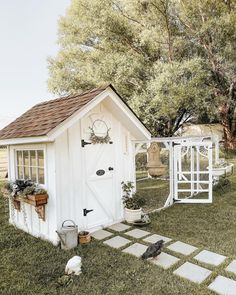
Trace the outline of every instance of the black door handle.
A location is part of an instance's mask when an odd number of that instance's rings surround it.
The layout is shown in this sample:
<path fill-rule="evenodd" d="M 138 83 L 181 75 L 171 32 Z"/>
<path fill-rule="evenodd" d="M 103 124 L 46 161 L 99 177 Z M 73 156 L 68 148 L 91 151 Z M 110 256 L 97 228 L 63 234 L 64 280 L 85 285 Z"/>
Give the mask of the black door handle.
<path fill-rule="evenodd" d="M 113 171 L 115 169 L 113 167 L 109 167 L 108 169 L 109 171 Z"/>

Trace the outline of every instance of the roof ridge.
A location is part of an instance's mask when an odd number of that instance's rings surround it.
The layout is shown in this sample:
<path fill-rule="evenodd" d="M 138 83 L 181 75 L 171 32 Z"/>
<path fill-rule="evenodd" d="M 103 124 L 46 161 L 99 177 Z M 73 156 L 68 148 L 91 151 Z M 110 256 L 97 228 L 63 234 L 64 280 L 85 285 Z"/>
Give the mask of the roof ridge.
<path fill-rule="evenodd" d="M 86 95 L 87 94 L 100 90 L 104 89 L 104 90 L 110 86 L 110 84 L 105 84 L 104 86 L 100 86 L 92 89 L 91 90 L 87 90 L 80 93 L 71 93 L 67 95 L 55 98 L 45 101 L 43 101 L 33 106 L 32 108 L 42 105 L 60 101 L 61 100 L 74 98 Z"/>

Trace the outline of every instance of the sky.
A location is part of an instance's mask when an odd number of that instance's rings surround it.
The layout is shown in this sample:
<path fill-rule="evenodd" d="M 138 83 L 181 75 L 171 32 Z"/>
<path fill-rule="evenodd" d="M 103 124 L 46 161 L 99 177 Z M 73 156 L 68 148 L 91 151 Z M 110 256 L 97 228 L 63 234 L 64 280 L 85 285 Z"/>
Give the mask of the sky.
<path fill-rule="evenodd" d="M 70 0 L 0 0 L 0 129 L 37 103 L 54 98 L 47 88 L 47 81 L 48 77 L 47 60 L 49 56 L 55 56 L 58 50 L 57 39 L 57 28 L 58 20 L 61 15 L 65 15 L 66 10 L 70 3 Z"/>

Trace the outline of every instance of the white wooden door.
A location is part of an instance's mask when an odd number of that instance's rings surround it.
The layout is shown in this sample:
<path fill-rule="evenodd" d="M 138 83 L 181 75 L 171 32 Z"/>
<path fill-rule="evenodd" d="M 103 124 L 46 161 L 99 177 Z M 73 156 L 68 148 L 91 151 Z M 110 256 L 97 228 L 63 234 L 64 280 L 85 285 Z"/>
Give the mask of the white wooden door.
<path fill-rule="evenodd" d="M 174 193 L 174 201 L 182 203 L 212 203 L 212 142 L 183 142 L 181 144 L 177 142 L 174 146 L 174 163 L 173 167 Z"/>
<path fill-rule="evenodd" d="M 83 131 L 82 134 L 85 145 L 82 147 L 84 168 L 84 212 L 83 211 L 86 227 L 89 229 L 99 226 L 103 226 L 112 223 L 116 217 L 116 211 L 115 204 L 116 194 L 114 182 L 115 180 L 114 151 L 112 135 L 111 116 L 100 113 L 93 113 L 82 120 L 82 127 Z M 111 142 L 104 144 L 85 144 L 91 142 L 89 140 L 91 132 L 90 128 L 95 120 L 99 120 L 103 120 L 107 124 L 110 131 Z M 99 121 L 95 128 L 100 128 Z M 104 128 L 104 124 L 101 123 L 101 129 Z M 101 130 L 101 135 L 105 131 Z"/>

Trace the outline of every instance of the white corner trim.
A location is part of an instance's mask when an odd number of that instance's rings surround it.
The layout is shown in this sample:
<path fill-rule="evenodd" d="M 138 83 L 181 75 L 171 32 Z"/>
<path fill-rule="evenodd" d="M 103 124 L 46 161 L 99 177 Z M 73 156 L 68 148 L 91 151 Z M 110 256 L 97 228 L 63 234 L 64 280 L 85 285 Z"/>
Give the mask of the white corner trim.
<path fill-rule="evenodd" d="M 23 144 L 40 143 L 52 142 L 54 141 L 47 136 L 39 136 L 37 137 L 28 137 L 20 138 L 6 139 L 0 140 L 0 145 L 8 145 Z"/>

